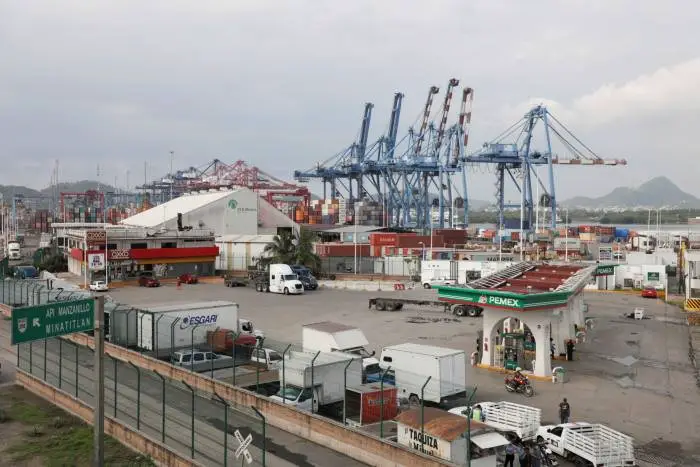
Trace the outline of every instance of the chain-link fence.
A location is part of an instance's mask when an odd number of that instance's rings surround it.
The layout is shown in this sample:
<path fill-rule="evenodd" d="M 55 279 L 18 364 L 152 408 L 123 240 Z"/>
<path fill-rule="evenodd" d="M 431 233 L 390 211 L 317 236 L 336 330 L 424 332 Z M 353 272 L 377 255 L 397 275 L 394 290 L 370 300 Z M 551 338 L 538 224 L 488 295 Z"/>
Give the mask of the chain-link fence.
<path fill-rule="evenodd" d="M 237 465 L 243 461 L 248 465 L 266 465 L 265 455 L 266 431 L 265 420 L 254 409 L 232 405 L 220 398 L 200 393 L 183 382 L 171 380 L 157 373 L 105 356 L 105 413 L 160 441 L 184 455 L 192 457 L 205 465 Z M 18 367 L 55 386 L 94 406 L 94 351 L 60 339 L 49 339 L 44 341 L 21 344 L 17 345 Z"/>

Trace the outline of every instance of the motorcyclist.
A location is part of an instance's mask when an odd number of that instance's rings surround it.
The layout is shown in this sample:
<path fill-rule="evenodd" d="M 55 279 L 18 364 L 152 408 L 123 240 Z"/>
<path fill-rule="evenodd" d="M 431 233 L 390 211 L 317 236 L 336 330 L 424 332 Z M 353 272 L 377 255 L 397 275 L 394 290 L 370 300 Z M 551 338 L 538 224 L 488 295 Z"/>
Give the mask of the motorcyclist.
<path fill-rule="evenodd" d="M 519 367 L 517 367 L 513 376 L 513 381 L 516 387 L 518 387 L 524 385 L 528 383 L 528 381 L 527 377 L 523 374 L 522 373 L 522 369 Z"/>

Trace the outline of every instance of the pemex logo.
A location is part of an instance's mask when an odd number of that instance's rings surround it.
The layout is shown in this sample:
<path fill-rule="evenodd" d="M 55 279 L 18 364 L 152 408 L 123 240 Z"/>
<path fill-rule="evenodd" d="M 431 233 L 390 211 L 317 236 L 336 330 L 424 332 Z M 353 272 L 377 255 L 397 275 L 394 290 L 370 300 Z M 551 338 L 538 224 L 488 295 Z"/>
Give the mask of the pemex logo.
<path fill-rule="evenodd" d="M 482 304 L 486 304 L 487 302 L 487 297 L 484 295 L 483 295 L 479 297 L 478 302 L 478 303 Z"/>
<path fill-rule="evenodd" d="M 236 209 L 238 205 L 238 203 L 236 200 L 232 199 L 228 201 L 228 207 L 233 210 L 237 210 Z"/>

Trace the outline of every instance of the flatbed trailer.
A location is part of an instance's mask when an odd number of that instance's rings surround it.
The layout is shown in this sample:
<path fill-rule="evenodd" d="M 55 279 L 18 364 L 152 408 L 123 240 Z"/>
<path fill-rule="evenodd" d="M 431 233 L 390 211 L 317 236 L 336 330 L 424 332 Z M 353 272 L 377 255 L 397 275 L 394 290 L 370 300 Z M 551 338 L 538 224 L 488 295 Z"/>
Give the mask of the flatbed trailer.
<path fill-rule="evenodd" d="M 420 307 L 437 307 L 442 308 L 445 313 L 451 313 L 460 316 L 478 317 L 482 314 L 483 308 L 474 305 L 462 304 L 454 304 L 446 302 L 433 300 L 411 299 L 384 297 L 369 298 L 369 310 L 373 307 L 378 311 L 398 311 L 403 309 L 404 305 L 412 305 Z"/>

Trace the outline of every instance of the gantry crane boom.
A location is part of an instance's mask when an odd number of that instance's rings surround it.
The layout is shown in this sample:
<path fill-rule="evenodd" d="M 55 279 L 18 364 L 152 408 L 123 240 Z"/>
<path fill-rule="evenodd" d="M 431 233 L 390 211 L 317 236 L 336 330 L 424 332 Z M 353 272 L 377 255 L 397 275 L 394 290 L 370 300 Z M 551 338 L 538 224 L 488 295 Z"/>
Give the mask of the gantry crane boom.
<path fill-rule="evenodd" d="M 446 127 L 454 88 L 459 85 L 459 80 L 453 77 L 448 83 L 442 109 L 442 114 L 435 141 L 434 153 L 438 155 L 441 148 Z"/>
<path fill-rule="evenodd" d="M 431 110 L 433 103 L 434 97 L 439 91 L 439 87 L 435 86 L 431 86 L 424 108 L 423 116 L 418 136 L 418 139 L 415 145 L 415 149 L 414 154 L 419 155 L 421 151 L 422 147 L 422 143 L 425 138 L 429 123 Z"/>

